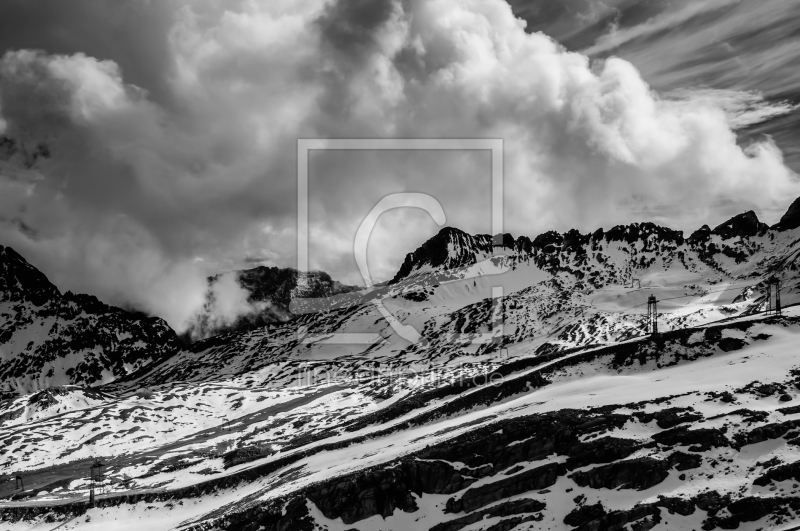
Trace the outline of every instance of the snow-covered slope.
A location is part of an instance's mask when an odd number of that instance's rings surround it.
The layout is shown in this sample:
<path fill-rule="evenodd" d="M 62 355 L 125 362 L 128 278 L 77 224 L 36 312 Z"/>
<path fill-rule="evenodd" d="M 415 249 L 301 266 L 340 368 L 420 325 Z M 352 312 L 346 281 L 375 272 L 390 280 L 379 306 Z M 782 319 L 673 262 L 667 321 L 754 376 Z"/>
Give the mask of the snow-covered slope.
<path fill-rule="evenodd" d="M 472 236 L 448 227 L 408 256 L 391 282 L 360 291 L 311 291 L 288 301 L 291 318 L 198 341 L 124 378 L 90 389 L 67 385 L 6 400 L 0 410 L 0 455 L 6 471 L 24 475 L 25 490 L 15 490 L 12 482 L 0 486 L 0 514 L 7 529 L 49 528 L 75 529 L 398 530 L 557 530 L 792 529 L 800 507 L 800 386 L 800 318 L 796 264 L 800 234 L 800 204 L 796 200 L 779 224 L 770 229 L 750 211 L 714 228 L 704 227 L 689 236 L 645 222 L 585 234 L 548 232 L 535 238 Z M 87 508 L 88 468 L 98 456 L 107 464 L 98 507 Z M 764 316 L 766 281 L 774 275 L 782 280 L 783 316 Z M 657 296 L 659 336 L 648 335 L 645 317 L 648 296 Z"/>
<path fill-rule="evenodd" d="M 101 303 L 95 297 L 68 292 L 63 295 L 37 270 L 10 248 L 0 246 L 0 389 L 6 393 L 28 393 L 49 387 L 69 384 L 94 385 L 111 382 L 172 354 L 179 347 L 176 335 L 163 320 L 129 312 Z"/>

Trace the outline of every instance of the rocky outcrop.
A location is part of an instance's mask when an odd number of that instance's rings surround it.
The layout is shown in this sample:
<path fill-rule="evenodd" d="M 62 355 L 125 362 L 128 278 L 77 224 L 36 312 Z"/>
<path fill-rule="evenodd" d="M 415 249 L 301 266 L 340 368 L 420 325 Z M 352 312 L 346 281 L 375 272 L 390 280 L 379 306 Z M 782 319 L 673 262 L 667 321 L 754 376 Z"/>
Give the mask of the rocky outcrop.
<path fill-rule="evenodd" d="M 429 531 L 457 531 L 471 524 L 487 518 L 517 515 L 527 513 L 536 513 L 545 509 L 546 503 L 533 499 L 520 499 L 518 500 L 501 503 L 488 508 L 473 512 L 465 516 L 455 519 L 433 526 Z"/>
<path fill-rule="evenodd" d="M 572 447 L 568 453 L 569 457 L 564 466 L 569 470 L 571 470 L 595 463 L 606 463 L 622 459 L 630 455 L 643 446 L 642 442 L 631 439 L 625 439 L 610 437 L 603 437 L 586 442 L 582 442 Z"/>
<path fill-rule="evenodd" d="M 736 237 L 743 238 L 763 235 L 770 227 L 760 221 L 753 210 L 737 215 L 716 227 L 711 233 L 718 235 L 724 240 Z"/>
<path fill-rule="evenodd" d="M 757 427 L 749 431 L 737 433 L 734 437 L 736 444 L 740 447 L 782 437 L 786 435 L 792 430 L 800 428 L 800 420 L 794 420 L 781 423 L 772 423 L 762 426 Z M 795 432 L 790 435 L 796 435 Z"/>
<path fill-rule="evenodd" d="M 452 498 L 447 501 L 445 512 L 470 512 L 499 500 L 530 491 L 544 489 L 554 484 L 558 476 L 558 465 L 551 463 L 496 481 L 469 489 L 458 499 Z"/>
<path fill-rule="evenodd" d="M 670 463 L 666 460 L 644 457 L 635 459 L 620 461 L 612 464 L 596 467 L 584 472 L 576 472 L 569 476 L 577 485 L 584 487 L 614 489 L 618 488 L 644 490 L 661 483 L 669 474 Z"/>
<path fill-rule="evenodd" d="M 620 531 L 624 529 L 626 525 L 632 522 L 640 522 L 644 524 L 637 527 L 636 531 L 645 531 L 652 528 L 661 521 L 660 510 L 655 504 L 648 505 L 640 505 L 628 510 L 614 511 L 603 515 L 598 518 L 588 521 L 578 526 L 574 531 Z"/>
<path fill-rule="evenodd" d="M 682 426 L 659 433 L 652 436 L 653 440 L 663 445 L 672 446 L 676 445 L 685 446 L 689 446 L 689 451 L 696 452 L 701 452 L 706 451 L 712 447 L 726 447 L 731 445 L 721 430 L 714 428 L 703 428 L 691 430 L 688 427 Z"/>
<path fill-rule="evenodd" d="M 760 486 L 766 486 L 774 481 L 776 482 L 788 480 L 800 481 L 800 461 L 796 461 L 796 462 L 775 467 L 769 470 L 754 480 L 752 484 Z"/>
<path fill-rule="evenodd" d="M 791 230 L 800 227 L 800 198 L 796 198 L 792 203 L 777 224 L 773 225 L 772 229 L 782 231 Z"/>
<path fill-rule="evenodd" d="M 448 270 L 474 264 L 479 258 L 491 256 L 493 252 L 493 238 L 488 235 L 471 235 L 458 229 L 450 227 L 445 227 L 424 243 L 415 251 L 406 255 L 404 262 L 389 284 L 394 284 L 411 275 L 415 271 L 425 267 L 436 269 Z"/>
<path fill-rule="evenodd" d="M 591 505 L 580 505 L 567 514 L 563 520 L 565 524 L 575 527 L 579 527 L 589 522 L 599 519 L 608 514 L 600 501 L 595 504 Z"/>
<path fill-rule="evenodd" d="M 306 496 L 315 504 L 326 517 L 331 519 L 342 518 L 343 523 L 350 524 L 374 515 L 389 516 L 397 509 L 407 512 L 417 511 L 417 506 L 412 494 L 450 494 L 464 489 L 476 481 L 481 475 L 480 471 L 476 472 L 465 469 L 458 471 L 448 463 L 441 461 L 422 461 L 414 459 L 402 461 L 397 467 L 377 469 L 336 479 L 306 491 Z"/>
<path fill-rule="evenodd" d="M 640 421 L 646 423 L 655 420 L 658 427 L 664 429 L 672 428 L 680 424 L 695 422 L 703 418 L 702 414 L 697 413 L 691 408 L 681 408 L 674 407 L 650 413 L 636 412 L 634 414 Z"/>

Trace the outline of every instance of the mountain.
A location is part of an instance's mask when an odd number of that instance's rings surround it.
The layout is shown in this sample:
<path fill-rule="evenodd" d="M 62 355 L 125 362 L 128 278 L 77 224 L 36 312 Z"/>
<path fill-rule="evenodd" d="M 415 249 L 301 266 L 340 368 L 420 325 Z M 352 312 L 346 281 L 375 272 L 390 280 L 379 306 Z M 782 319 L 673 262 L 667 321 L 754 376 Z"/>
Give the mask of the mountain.
<path fill-rule="evenodd" d="M 90 386 L 108 383 L 170 356 L 178 347 L 177 337 L 163 320 L 130 312 L 104 304 L 92 296 L 68 292 L 62 295 L 48 279 L 11 248 L 0 246 L 0 382 L 3 392 L 28 393 L 55 386 L 68 384 Z"/>
<path fill-rule="evenodd" d="M 185 335 L 188 340 L 204 339 L 212 336 L 234 331 L 244 331 L 265 326 L 272 323 L 286 322 L 294 317 L 293 311 L 298 309 L 291 304 L 299 299 L 329 297 L 358 290 L 357 286 L 349 286 L 333 280 L 327 273 L 318 271 L 302 273 L 292 268 L 284 268 L 260 266 L 252 269 L 239 270 L 212 276 L 207 279 L 209 285 L 203 310 L 195 318 Z M 232 324 L 215 318 L 215 309 L 216 288 L 220 283 L 224 275 L 232 275 L 236 283 L 246 294 L 246 301 L 252 311 L 239 316 Z"/>
<path fill-rule="evenodd" d="M 800 515 L 800 371 L 796 355 L 800 332 L 797 260 L 800 248 L 796 201 L 779 223 L 769 228 L 749 211 L 712 228 L 706 225 L 689 235 L 645 222 L 592 231 L 547 232 L 536 237 L 472 235 L 448 226 L 407 256 L 391 282 L 360 290 L 342 290 L 323 273 L 303 278 L 291 270 L 260 268 L 239 273 L 237 281 L 251 299 L 288 308 L 291 314 L 260 326 L 225 331 L 181 347 L 123 377 L 90 387 L 66 384 L 8 398 L 0 404 L 0 464 L 10 473 L 22 472 L 26 488 L 0 483 L 0 517 L 10 529 L 52 526 L 208 530 L 420 530 L 431 531 L 604 530 L 792 529 Z M 2 288 L 29 305 L 58 299 L 58 291 L 22 260 Z M 88 468 L 102 455 L 105 473 L 96 507 L 88 508 Z M 767 281 L 780 278 L 783 315 L 767 314 Z M 649 333 L 647 314 L 649 297 L 657 298 L 658 335 Z"/>

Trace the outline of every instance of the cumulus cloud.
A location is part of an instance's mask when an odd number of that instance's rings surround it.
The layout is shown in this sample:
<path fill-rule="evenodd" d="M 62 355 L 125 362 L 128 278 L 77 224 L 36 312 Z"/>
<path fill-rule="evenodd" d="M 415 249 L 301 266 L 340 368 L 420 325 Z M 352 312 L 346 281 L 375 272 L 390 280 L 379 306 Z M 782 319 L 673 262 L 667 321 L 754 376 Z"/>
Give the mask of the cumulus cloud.
<path fill-rule="evenodd" d="M 296 138 L 453 137 L 503 138 L 505 143 L 505 222 L 507 231 L 532 235 L 547 229 L 590 228 L 630 221 L 625 205 L 672 205 L 660 220 L 677 226 L 721 199 L 760 210 L 774 207 L 799 194 L 795 175 L 783 164 L 781 152 L 770 141 L 739 147 L 724 109 L 700 98 L 666 98 L 652 91 L 633 65 L 616 57 L 593 63 L 585 55 L 569 52 L 543 33 L 530 34 L 502 0 L 234 2 L 190 2 L 172 12 L 164 41 L 170 67 L 160 76 L 159 97 L 129 81 L 117 62 L 80 53 L 66 55 L 27 50 L 9 51 L 0 61 L 0 113 L 7 137 L 28 154 L 45 144 L 50 153 L 26 169 L 9 158 L 0 169 L 0 238 L 27 255 L 59 284 L 162 315 L 177 329 L 184 329 L 204 303 L 205 275 L 266 257 L 268 264 L 292 266 L 295 260 Z M 409 190 L 430 193 L 442 202 L 450 224 L 474 232 L 490 231 L 489 154 L 479 152 L 313 152 L 310 159 L 311 264 L 347 282 L 358 281 L 351 245 L 361 219 L 386 194 Z M 393 211 L 383 216 L 371 241 L 370 265 L 377 278 L 391 276 L 404 254 L 430 236 L 437 226 L 419 211 Z M 235 288 L 219 296 L 218 316 L 229 321 L 250 309 Z"/>

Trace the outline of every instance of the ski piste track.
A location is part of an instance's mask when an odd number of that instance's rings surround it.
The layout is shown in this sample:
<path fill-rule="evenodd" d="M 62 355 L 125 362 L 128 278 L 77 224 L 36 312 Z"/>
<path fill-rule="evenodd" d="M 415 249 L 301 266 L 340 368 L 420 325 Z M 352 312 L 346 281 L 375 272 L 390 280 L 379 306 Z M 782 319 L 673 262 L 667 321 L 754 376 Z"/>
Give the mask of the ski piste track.
<path fill-rule="evenodd" d="M 572 352 L 541 355 L 537 357 L 517 359 L 499 367 L 495 372 L 503 377 L 499 386 L 491 383 L 490 373 L 477 384 L 478 377 L 468 380 L 464 390 L 450 390 L 453 394 L 381 423 L 381 429 L 370 431 L 367 426 L 345 434 L 321 438 L 277 457 L 270 457 L 232 467 L 213 479 L 174 489 L 144 489 L 122 493 L 100 495 L 96 497 L 96 507 L 108 507 L 145 502 L 179 500 L 213 494 L 220 489 L 228 488 L 243 482 L 250 482 L 290 466 L 300 460 L 323 451 L 345 447 L 367 439 L 381 437 L 411 425 L 419 425 L 431 419 L 450 414 L 447 410 L 464 411 L 457 408 L 462 401 L 467 409 L 474 407 L 476 395 L 490 393 L 501 387 L 518 388 L 520 392 L 536 393 L 538 383 L 547 385 L 545 377 L 548 371 L 646 343 L 656 343 L 679 337 L 684 337 L 705 329 L 725 329 L 742 322 L 785 322 L 800 323 L 800 304 L 784 307 L 784 316 L 767 316 L 756 314 L 730 318 L 690 328 L 668 331 L 655 336 L 643 336 L 614 344 L 591 348 L 576 348 Z M 91 508 L 87 496 L 69 500 L 47 501 L 27 500 L 0 502 L 0 514 L 3 520 L 16 520 L 48 514 L 69 517 L 67 521 L 58 523 L 53 529 L 59 528 Z M 362 419 L 357 419 L 354 423 L 370 425 L 371 416 L 382 416 L 386 410 L 379 410 Z M 441 388 L 426 392 L 431 395 L 442 395 Z M 62 467 L 73 469 L 75 466 L 65 465 Z M 37 525 L 34 529 L 46 529 Z"/>

